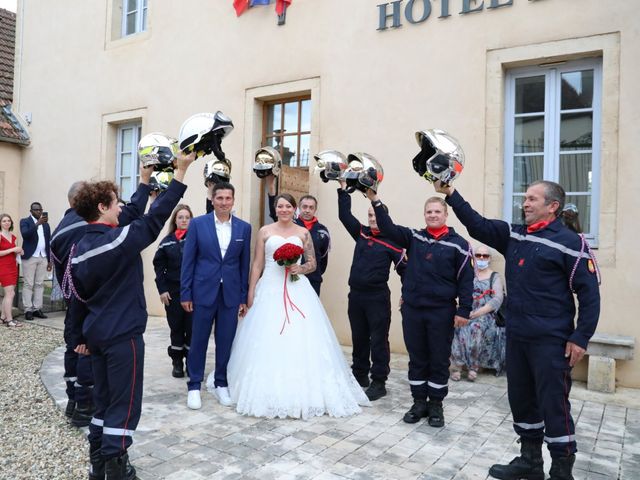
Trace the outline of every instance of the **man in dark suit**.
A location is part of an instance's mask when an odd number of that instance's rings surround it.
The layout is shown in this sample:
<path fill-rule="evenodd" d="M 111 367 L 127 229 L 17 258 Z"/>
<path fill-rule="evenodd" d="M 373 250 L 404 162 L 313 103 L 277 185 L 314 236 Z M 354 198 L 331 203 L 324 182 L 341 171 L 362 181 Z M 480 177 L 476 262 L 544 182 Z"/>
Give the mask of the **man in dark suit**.
<path fill-rule="evenodd" d="M 44 287 L 44 280 L 46 272 L 51 271 L 52 267 L 50 260 L 50 245 L 51 231 L 48 222 L 48 213 L 43 211 L 40 202 L 33 202 L 30 208 L 30 216 L 20 220 L 20 230 L 23 241 L 22 267 L 24 284 L 23 289 L 23 303 L 26 320 L 31 320 L 35 317 L 40 318 L 48 318 L 42 311 Z"/>
<path fill-rule="evenodd" d="M 232 404 L 228 389 L 226 370 L 237 325 L 238 316 L 246 314 L 250 257 L 251 225 L 231 215 L 234 203 L 234 188 L 230 183 L 222 182 L 213 186 L 212 201 L 215 212 L 194 218 L 191 222 L 184 249 L 181 271 L 181 302 L 184 309 L 189 312 L 193 311 L 191 344 L 187 360 L 187 369 L 189 376 L 187 406 L 193 410 L 201 407 L 200 390 L 203 379 L 208 341 L 215 321 L 214 335 L 216 347 L 215 392 L 220 403 L 227 406 Z"/>

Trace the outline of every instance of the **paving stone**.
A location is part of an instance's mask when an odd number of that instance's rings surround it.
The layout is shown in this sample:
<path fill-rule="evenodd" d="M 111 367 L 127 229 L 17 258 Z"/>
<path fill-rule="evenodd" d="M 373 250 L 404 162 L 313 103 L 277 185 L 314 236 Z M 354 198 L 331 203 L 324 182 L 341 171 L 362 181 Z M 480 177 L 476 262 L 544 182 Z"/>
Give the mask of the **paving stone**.
<path fill-rule="evenodd" d="M 480 374 L 477 383 L 460 382 L 450 385 L 450 395 L 444 402 L 446 422 L 445 428 L 432 428 L 424 421 L 413 424 L 403 423 L 402 417 L 412 404 L 406 377 L 406 356 L 392 355 L 392 369 L 388 384 L 389 394 L 359 415 L 343 419 L 315 417 L 307 421 L 275 419 L 259 419 L 237 415 L 233 409 L 220 406 L 210 394 L 203 391 L 203 408 L 197 412 L 187 409 L 184 382 L 171 378 L 166 361 L 166 342 L 168 332 L 164 320 L 150 323 L 146 336 L 147 350 L 143 412 L 130 454 L 142 480 L 222 479 L 299 480 L 309 478 L 324 480 L 357 479 L 486 480 L 489 466 L 498 463 L 507 463 L 519 453 L 506 394 L 506 379 Z M 640 480 L 640 409 L 571 399 L 577 430 L 578 452 L 574 471 L 576 480 Z M 60 407 L 64 407 L 64 385 L 59 379 L 62 351 L 50 354 L 52 364 L 43 363 L 43 376 L 50 385 L 49 392 Z M 551 460 L 545 448 L 543 454 L 547 471 Z M 212 367 L 214 350 L 211 346 L 208 367 Z"/>

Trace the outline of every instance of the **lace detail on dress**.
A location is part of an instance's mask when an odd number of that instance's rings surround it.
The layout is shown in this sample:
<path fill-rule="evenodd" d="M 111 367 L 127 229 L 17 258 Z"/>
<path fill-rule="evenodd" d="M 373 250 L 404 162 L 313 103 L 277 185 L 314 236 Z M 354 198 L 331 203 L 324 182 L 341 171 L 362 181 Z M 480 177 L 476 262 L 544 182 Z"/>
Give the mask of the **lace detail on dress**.
<path fill-rule="evenodd" d="M 317 295 L 303 274 L 297 282 L 286 282 L 289 294 L 298 307 L 304 312 L 304 316 L 290 313 L 291 321 L 280 335 L 282 321 L 285 316 L 283 297 L 284 268 L 273 261 L 273 252 L 283 244 L 289 242 L 301 245 L 301 238 L 293 236 L 286 238 L 274 235 L 265 240 L 265 267 L 262 278 L 258 282 L 253 306 L 239 324 L 230 359 L 227 374 L 230 393 L 238 413 L 267 418 L 299 418 L 306 419 L 327 414 L 338 418 L 361 412 L 360 405 L 369 405 L 369 401 L 353 376 L 324 309 Z M 206 383 L 209 390 L 214 389 L 212 374 Z"/>

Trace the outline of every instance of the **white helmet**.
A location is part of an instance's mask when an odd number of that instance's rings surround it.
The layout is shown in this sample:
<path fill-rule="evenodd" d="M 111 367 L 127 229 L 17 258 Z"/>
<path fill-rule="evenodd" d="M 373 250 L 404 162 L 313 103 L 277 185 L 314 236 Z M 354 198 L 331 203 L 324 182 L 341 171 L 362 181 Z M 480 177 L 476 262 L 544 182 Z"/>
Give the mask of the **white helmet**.
<path fill-rule="evenodd" d="M 210 182 L 215 184 L 229 181 L 231 177 L 231 162 L 226 159 L 223 160 L 213 159 L 205 163 L 203 174 L 206 186 Z"/>
<path fill-rule="evenodd" d="M 437 180 L 441 180 L 444 184 L 448 184 L 457 178 L 463 170 L 465 161 L 464 153 L 459 143 L 455 138 L 443 131 L 438 129 L 420 131 L 415 133 L 416 140 L 421 149 L 413 160 L 413 168 L 420 175 L 432 183 Z"/>
<path fill-rule="evenodd" d="M 376 192 L 379 184 L 383 179 L 384 175 L 384 171 L 381 164 L 372 156 L 363 152 L 357 152 L 359 153 L 349 154 L 347 159 L 349 163 L 342 177 L 347 183 L 347 191 L 350 193 L 359 190 L 365 193 L 368 188 Z"/>
<path fill-rule="evenodd" d="M 344 172 L 347 168 L 348 164 L 346 156 L 340 152 L 335 150 L 324 150 L 313 156 L 317 163 L 313 173 L 319 173 L 321 180 L 326 183 L 330 180 L 339 180 Z"/>
<path fill-rule="evenodd" d="M 162 192 L 166 190 L 174 176 L 173 172 L 165 171 L 154 171 L 151 176 L 149 183 L 151 190 L 157 192 Z"/>
<path fill-rule="evenodd" d="M 281 156 L 278 150 L 270 146 L 266 146 L 257 150 L 254 156 L 253 170 L 259 178 L 264 178 L 271 174 L 277 176 L 280 174 L 282 161 Z"/>
<path fill-rule="evenodd" d="M 175 161 L 178 153 L 177 140 L 162 133 L 158 132 L 146 134 L 141 140 L 138 145 L 138 156 L 141 163 L 144 167 L 153 166 L 155 171 L 173 171 Z"/>
<path fill-rule="evenodd" d="M 190 153 L 195 151 L 198 158 L 202 156 L 214 153 L 219 160 L 225 159 L 224 153 L 221 149 L 221 142 L 233 129 L 233 124 L 231 120 L 218 110 L 215 114 L 211 113 L 200 113 L 192 116 L 185 121 L 180 128 L 179 139 L 179 148 L 186 153 Z"/>

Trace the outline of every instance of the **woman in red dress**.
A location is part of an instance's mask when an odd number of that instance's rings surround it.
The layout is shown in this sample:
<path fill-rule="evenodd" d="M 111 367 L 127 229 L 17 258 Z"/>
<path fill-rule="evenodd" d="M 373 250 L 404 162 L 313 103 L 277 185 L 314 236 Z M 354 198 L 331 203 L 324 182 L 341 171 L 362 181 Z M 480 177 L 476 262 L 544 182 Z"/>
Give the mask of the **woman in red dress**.
<path fill-rule="evenodd" d="M 4 297 L 1 306 L 1 314 L 0 318 L 3 324 L 9 327 L 17 327 L 23 325 L 13 320 L 12 315 L 12 307 L 18 275 L 16 259 L 16 255 L 22 255 L 24 250 L 16 245 L 16 238 L 11 232 L 13 229 L 13 221 L 9 214 L 0 214 L 0 284 L 4 290 Z"/>

